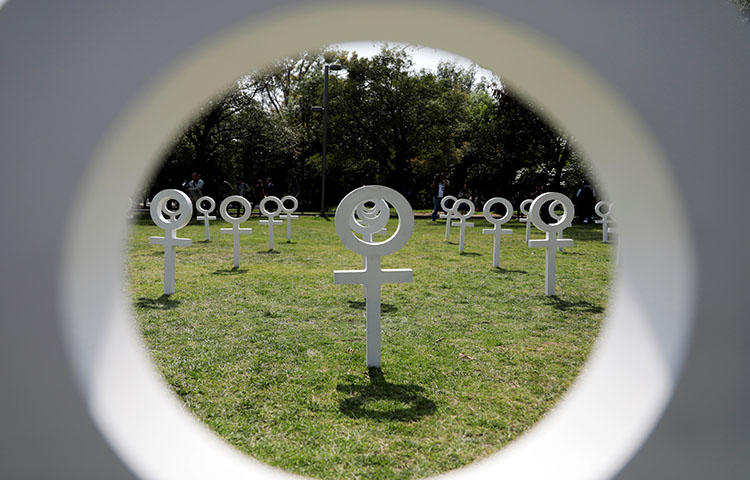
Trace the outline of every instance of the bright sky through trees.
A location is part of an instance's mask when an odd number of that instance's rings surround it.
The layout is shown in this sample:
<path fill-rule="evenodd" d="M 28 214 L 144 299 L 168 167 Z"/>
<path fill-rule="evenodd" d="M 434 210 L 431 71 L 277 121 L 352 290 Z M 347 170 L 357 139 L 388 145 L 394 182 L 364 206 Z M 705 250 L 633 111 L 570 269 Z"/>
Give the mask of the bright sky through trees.
<path fill-rule="evenodd" d="M 379 53 L 385 45 L 398 48 L 404 47 L 412 60 L 416 71 L 423 69 L 437 71 L 438 64 L 442 62 L 451 62 L 456 64 L 461 67 L 469 68 L 473 66 L 476 68 L 476 73 L 475 78 L 480 81 L 483 76 L 489 81 L 493 78 L 499 85 L 500 81 L 495 74 L 491 71 L 481 67 L 471 60 L 467 58 L 453 54 L 447 51 L 429 47 L 403 44 L 394 42 L 370 41 L 359 41 L 334 44 L 330 46 L 334 49 L 355 52 L 361 57 L 365 57 L 370 58 Z"/>

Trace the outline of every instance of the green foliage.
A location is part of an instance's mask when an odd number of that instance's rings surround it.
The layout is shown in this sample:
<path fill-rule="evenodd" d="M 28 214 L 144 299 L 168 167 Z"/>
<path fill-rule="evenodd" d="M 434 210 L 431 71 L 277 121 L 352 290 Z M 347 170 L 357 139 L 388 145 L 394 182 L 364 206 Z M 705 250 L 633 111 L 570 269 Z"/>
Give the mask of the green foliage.
<path fill-rule="evenodd" d="M 445 472 L 489 455 L 526 431 L 556 404 L 580 372 L 594 344 L 608 300 L 611 246 L 602 244 L 599 228 L 577 225 L 565 231 L 577 244 L 558 255 L 558 297 L 544 297 L 544 251 L 524 246 L 524 226 L 512 221 L 513 234 L 503 238 L 501 269 L 491 268 L 491 238 L 480 231 L 489 224 L 481 219 L 466 234 L 466 255 L 459 255 L 457 245 L 443 241 L 444 223 L 417 219 L 411 241 L 400 251 L 383 259 L 383 268 L 414 268 L 414 283 L 383 285 L 383 371 L 369 372 L 365 367 L 364 303 L 361 285 L 334 285 L 332 270 L 360 268 L 362 258 L 344 249 L 330 221 L 304 216 L 294 224 L 294 243 L 283 242 L 283 226 L 278 232 L 277 253 L 267 253 L 266 227 L 255 225 L 253 234 L 242 238 L 242 267 L 233 271 L 231 236 L 218 234 L 222 221 L 211 226 L 213 241 L 178 250 L 176 294 L 162 297 L 163 249 L 148 243 L 148 237 L 160 233 L 148 220 L 133 226 L 130 233 L 128 275 L 134 313 L 154 360 L 169 386 L 190 411 L 239 450 L 280 468 L 321 479 L 413 479 Z M 202 240 L 204 226 L 192 224 L 181 230 L 180 236 Z"/>
<path fill-rule="evenodd" d="M 553 128 L 539 116 L 540 109 L 522 102 L 496 78 L 477 82 L 474 68 L 465 68 L 445 61 L 435 71 L 415 71 L 413 61 L 404 47 L 384 46 L 380 53 L 368 59 L 349 52 L 326 50 L 311 51 L 279 61 L 240 80 L 232 90 L 206 105 L 165 156 L 164 165 L 151 186 L 152 193 L 163 188 L 179 186 L 194 171 L 200 172 L 206 182 L 205 193 L 221 196 L 231 192 L 231 186 L 241 179 L 252 184 L 256 178 L 273 177 L 278 192 L 298 195 L 304 209 L 315 209 L 320 196 L 321 114 L 310 111 L 312 106 L 322 104 L 324 63 L 340 63 L 345 70 L 329 76 L 329 115 L 327 173 L 327 200 L 333 205 L 351 189 L 364 184 L 386 184 L 402 192 L 417 208 L 431 205 L 429 186 L 435 173 L 447 173 L 451 184 L 449 193 L 456 193 L 466 182 L 472 196 L 479 200 L 500 194 L 519 200 L 540 189 L 554 189 L 571 195 L 586 178 L 570 136 Z"/>

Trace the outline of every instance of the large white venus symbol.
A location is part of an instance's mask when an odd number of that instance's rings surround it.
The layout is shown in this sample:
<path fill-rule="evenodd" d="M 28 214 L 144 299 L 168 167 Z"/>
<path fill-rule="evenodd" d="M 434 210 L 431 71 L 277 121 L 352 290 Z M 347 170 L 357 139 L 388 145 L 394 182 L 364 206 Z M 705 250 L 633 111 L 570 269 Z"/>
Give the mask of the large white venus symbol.
<path fill-rule="evenodd" d="M 176 231 L 186 225 L 192 217 L 193 210 L 191 200 L 184 192 L 174 189 L 168 189 L 159 192 L 152 200 L 150 207 L 151 218 L 157 226 L 165 230 L 165 237 L 159 237 L 153 236 L 148 239 L 153 244 L 163 244 L 165 249 L 164 270 L 164 294 L 169 295 L 175 293 L 175 278 L 176 246 L 192 246 L 192 239 L 176 237 Z M 171 200 L 175 200 L 178 204 L 178 210 L 169 210 L 167 203 Z"/>
<path fill-rule="evenodd" d="M 252 234 L 252 228 L 240 228 L 240 224 L 244 222 L 250 217 L 251 211 L 251 205 L 249 201 L 240 195 L 233 195 L 224 199 L 220 205 L 219 211 L 223 219 L 233 226 L 230 228 L 221 228 L 219 232 L 227 234 L 232 234 L 233 238 L 233 264 L 235 268 L 240 268 L 240 234 Z M 244 213 L 238 217 L 233 217 L 227 212 L 228 205 L 233 202 L 238 202 L 244 209 Z"/>
<path fill-rule="evenodd" d="M 215 208 L 215 201 L 211 197 L 207 196 L 203 196 L 197 200 L 195 206 L 196 210 L 203 215 L 196 216 L 197 220 L 203 220 L 205 228 L 205 240 L 208 241 L 210 240 L 210 226 L 209 224 L 210 220 L 216 220 L 216 216 L 211 216 L 210 214 Z M 203 202 L 208 202 L 209 206 L 205 210 L 203 207 Z"/>
<path fill-rule="evenodd" d="M 284 222 L 281 220 L 276 220 L 275 218 L 282 210 L 282 203 L 276 196 L 267 196 L 261 200 L 259 207 L 262 214 L 266 216 L 267 220 L 260 220 L 259 223 L 268 225 L 269 251 L 274 250 L 275 243 L 274 242 L 274 224 L 280 224 Z M 268 210 L 266 206 L 268 202 L 272 202 L 276 204 L 276 209 L 273 211 Z"/>
<path fill-rule="evenodd" d="M 446 213 L 439 213 L 439 218 L 445 218 L 446 220 L 445 240 L 448 241 L 450 236 L 451 221 L 454 217 L 454 209 L 457 198 L 451 195 L 447 195 L 443 197 L 440 203 L 442 210 Z M 448 201 L 453 202 L 449 208 L 447 204 Z"/>
<path fill-rule="evenodd" d="M 558 233 L 571 225 L 574 214 L 574 207 L 570 199 L 565 195 L 555 192 L 548 192 L 540 195 L 532 202 L 530 210 L 530 218 L 535 226 L 546 233 L 546 239 L 530 240 L 528 243 L 529 247 L 541 247 L 546 248 L 546 257 L 545 266 L 546 270 L 545 285 L 545 295 L 550 296 L 555 294 L 556 266 L 556 248 L 561 247 L 568 247 L 573 246 L 573 240 L 558 238 Z M 564 210 L 555 223 L 545 223 L 541 216 L 541 208 L 549 202 L 559 202 Z"/>
<path fill-rule="evenodd" d="M 483 229 L 483 234 L 490 234 L 494 235 L 493 252 L 493 267 L 500 267 L 499 261 L 501 238 L 502 235 L 512 234 L 512 229 L 503 229 L 502 225 L 510 220 L 513 214 L 513 208 L 511 203 L 506 199 L 499 197 L 494 197 L 487 201 L 483 207 L 483 215 L 487 221 L 494 225 L 492 229 Z M 492 216 L 491 208 L 498 203 L 502 204 L 506 211 L 502 217 L 496 218 Z"/>
<path fill-rule="evenodd" d="M 291 223 L 292 219 L 297 219 L 300 217 L 297 215 L 293 215 L 293 213 L 298 207 L 298 200 L 294 197 L 290 195 L 287 195 L 281 198 L 281 208 L 283 212 L 279 217 L 287 220 L 287 242 L 291 242 Z M 289 201 L 292 202 L 292 207 L 287 208 L 285 204 Z"/>
<path fill-rule="evenodd" d="M 347 249 L 365 257 L 365 266 L 363 270 L 334 271 L 334 284 L 363 284 L 365 288 L 366 308 L 366 361 L 368 367 L 380 367 L 381 363 L 380 357 L 381 335 L 380 319 L 381 313 L 381 286 L 385 283 L 400 283 L 413 282 L 412 269 L 381 269 L 381 257 L 394 253 L 405 245 L 414 230 L 413 211 L 407 200 L 398 192 L 390 188 L 382 186 L 364 186 L 352 191 L 342 199 L 337 208 L 335 216 L 335 225 L 338 236 Z M 380 211 L 380 215 L 370 219 L 368 230 L 374 230 L 373 235 L 382 229 L 380 217 L 385 217 L 387 222 L 388 208 L 382 209 L 382 202 L 386 202 L 394 207 L 398 215 L 399 222 L 394 234 L 383 242 L 376 242 L 359 238 L 355 232 L 360 233 L 360 228 L 353 229 L 354 224 L 367 228 L 354 218 L 358 208 L 363 213 L 363 205 L 370 202 L 376 204 L 366 216 L 373 216 L 375 211 Z"/>

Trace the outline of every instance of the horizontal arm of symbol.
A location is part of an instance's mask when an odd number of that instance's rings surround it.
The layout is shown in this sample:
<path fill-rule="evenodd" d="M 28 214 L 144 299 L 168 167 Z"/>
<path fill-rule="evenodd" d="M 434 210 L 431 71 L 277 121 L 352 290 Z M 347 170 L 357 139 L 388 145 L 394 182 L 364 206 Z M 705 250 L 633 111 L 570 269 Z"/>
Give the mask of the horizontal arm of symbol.
<path fill-rule="evenodd" d="M 455 227 L 459 227 L 462 225 L 460 221 L 458 221 L 454 220 L 451 224 L 451 226 Z M 474 225 L 475 224 L 471 222 L 467 222 L 463 225 L 467 227 L 473 227 Z"/>
<path fill-rule="evenodd" d="M 237 231 L 241 234 L 251 234 L 252 232 L 252 228 L 238 228 Z M 233 228 L 221 228 L 220 231 L 222 233 L 231 234 L 235 231 L 234 230 Z"/>
<path fill-rule="evenodd" d="M 275 220 L 274 218 L 273 223 L 276 224 L 281 224 L 284 222 L 281 220 Z M 262 224 L 267 224 L 270 222 L 267 220 L 259 220 L 259 223 Z"/>
<path fill-rule="evenodd" d="M 557 239 L 553 238 L 551 239 L 541 239 L 529 240 L 528 247 L 571 247 L 575 244 L 572 239 Z"/>
<path fill-rule="evenodd" d="M 202 215 L 196 216 L 197 220 L 205 220 L 206 218 L 206 216 Z M 209 219 L 207 220 L 216 220 L 216 216 L 210 216 L 210 214 L 207 218 Z"/>
<path fill-rule="evenodd" d="M 389 283 L 409 283 L 413 281 L 413 273 L 412 269 L 386 269 L 378 271 L 352 270 L 334 271 L 334 284 L 353 284 L 376 283 L 380 284 Z"/>
<path fill-rule="evenodd" d="M 151 236 L 148 241 L 152 244 L 165 244 L 177 246 L 192 246 L 192 240 L 185 238 L 172 238 L 167 242 L 165 242 L 165 237 Z"/>
<path fill-rule="evenodd" d="M 483 229 L 482 233 L 485 234 L 495 234 L 496 230 L 497 229 L 493 228 L 491 229 Z M 500 229 L 502 235 L 512 234 L 514 232 L 510 229 Z"/>

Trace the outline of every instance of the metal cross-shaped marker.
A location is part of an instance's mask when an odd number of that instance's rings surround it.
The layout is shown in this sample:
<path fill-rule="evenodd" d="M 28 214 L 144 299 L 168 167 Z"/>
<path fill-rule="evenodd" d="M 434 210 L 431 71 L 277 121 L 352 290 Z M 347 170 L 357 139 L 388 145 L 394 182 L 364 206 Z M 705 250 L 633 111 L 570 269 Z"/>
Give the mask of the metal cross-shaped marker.
<path fill-rule="evenodd" d="M 595 206 L 595 211 L 600 218 L 600 220 L 595 220 L 595 223 L 602 224 L 602 243 L 608 243 L 608 234 L 611 232 L 610 225 L 612 221 L 612 203 L 605 201 L 599 201 Z"/>
<path fill-rule="evenodd" d="M 233 238 L 233 264 L 235 268 L 240 268 L 240 234 L 252 234 L 252 228 L 240 228 L 240 224 L 244 222 L 250 217 L 251 211 L 251 205 L 249 201 L 240 195 L 233 195 L 224 199 L 220 205 L 219 211 L 222 218 L 233 226 L 230 228 L 221 228 L 219 232 L 227 234 L 232 234 Z M 231 202 L 237 202 L 243 207 L 244 211 L 242 215 L 238 217 L 234 217 L 229 214 L 227 208 Z"/>
<path fill-rule="evenodd" d="M 501 240 L 502 235 L 512 234 L 512 229 L 503 229 L 502 225 L 510 220 L 513 214 L 513 208 L 511 203 L 506 199 L 499 197 L 493 197 L 484 204 L 483 209 L 483 214 L 486 220 L 493 224 L 493 228 L 489 229 L 483 229 L 483 234 L 490 234 L 494 235 L 493 252 L 493 266 L 497 268 L 500 266 L 499 260 Z M 498 203 L 502 204 L 506 211 L 502 217 L 496 218 L 492 216 L 491 208 Z"/>
<path fill-rule="evenodd" d="M 216 220 L 216 216 L 211 216 L 210 214 L 215 208 L 215 201 L 211 197 L 207 196 L 203 196 L 196 201 L 195 207 L 198 212 L 202 213 L 202 215 L 196 216 L 197 220 L 203 220 L 205 228 L 205 240 L 210 242 L 210 231 L 209 224 L 210 220 Z M 205 209 L 203 207 L 203 202 L 208 202 L 209 207 Z"/>
<path fill-rule="evenodd" d="M 297 215 L 293 215 L 293 213 L 298 207 L 298 200 L 294 197 L 290 195 L 287 195 L 281 198 L 281 208 L 283 212 L 279 217 L 286 220 L 287 228 L 287 242 L 291 242 L 291 222 L 293 219 L 297 219 L 300 217 Z M 284 204 L 289 201 L 292 202 L 292 206 L 288 209 Z"/>
<path fill-rule="evenodd" d="M 412 269 L 381 269 L 381 257 L 395 252 L 404 246 L 412 234 L 414 227 L 413 211 L 407 200 L 399 193 L 392 189 L 382 186 L 365 186 L 354 190 L 343 198 L 337 208 L 335 218 L 336 232 L 346 248 L 365 257 L 366 262 L 364 270 L 334 271 L 334 284 L 363 284 L 366 292 L 366 334 L 367 346 L 366 355 L 368 367 L 381 367 L 380 355 L 381 335 L 380 319 L 381 313 L 381 286 L 385 283 L 398 283 L 411 282 L 413 278 Z M 380 199 L 394 207 L 398 215 L 399 223 L 394 234 L 386 240 L 381 242 L 369 241 L 358 238 L 352 228 L 352 224 L 357 207 L 367 202 L 374 202 L 377 206 Z"/>
<path fill-rule="evenodd" d="M 457 198 L 451 195 L 447 195 L 443 197 L 440 203 L 441 207 L 445 213 L 441 212 L 439 214 L 439 218 L 445 218 L 446 220 L 445 240 L 448 241 L 450 236 L 451 219 L 455 218 L 454 209 Z M 453 202 L 449 208 L 447 202 Z"/>
<path fill-rule="evenodd" d="M 546 254 L 545 267 L 546 271 L 545 282 L 545 294 L 548 296 L 555 295 L 556 269 L 556 252 L 558 247 L 566 247 L 573 246 L 573 240 L 558 238 L 557 234 L 567 227 L 571 225 L 574 214 L 574 209 L 573 204 L 569 198 L 562 194 L 554 192 L 548 192 L 539 196 L 532 202 L 529 217 L 535 226 L 546 233 L 546 239 L 530 240 L 528 244 L 531 247 L 539 247 L 546 248 Z M 564 211 L 556 223 L 550 224 L 545 223 L 541 216 L 541 210 L 543 206 L 549 202 L 554 202 L 559 201 Z"/>
<path fill-rule="evenodd" d="M 168 189 L 160 192 L 153 198 L 150 207 L 150 212 L 152 219 L 156 225 L 165 230 L 165 237 L 153 236 L 149 238 L 150 243 L 164 245 L 165 250 L 164 271 L 164 281 L 163 290 L 165 295 L 172 295 L 175 291 L 176 246 L 192 246 L 192 239 L 176 237 L 176 231 L 186 225 L 192 217 L 192 204 L 189 198 L 185 193 L 175 189 Z M 169 210 L 166 205 L 171 199 L 178 202 L 178 210 Z"/>
<path fill-rule="evenodd" d="M 474 215 L 475 211 L 475 207 L 472 201 L 465 198 L 461 198 L 454 203 L 452 209 L 454 218 L 459 218 L 458 222 L 453 221 L 451 225 L 460 227 L 459 252 L 464 253 L 465 237 L 465 229 L 468 227 L 474 227 L 473 223 L 466 221 Z M 466 214 L 462 214 L 459 210 L 459 205 L 464 204 L 468 205 L 468 210 Z"/>
<path fill-rule="evenodd" d="M 530 237 L 530 225 L 531 223 L 529 217 L 529 208 L 533 200 L 531 199 L 525 199 L 520 203 L 519 208 L 519 221 L 526 224 L 525 233 L 525 242 L 528 244 Z M 523 215 L 523 217 L 520 216 Z"/>
<path fill-rule="evenodd" d="M 390 218 L 390 211 L 388 205 L 383 199 L 372 202 L 363 202 L 355 208 L 355 214 L 349 218 L 351 230 L 361 235 L 363 240 L 370 243 L 374 242 L 374 235 L 387 232 L 386 226 Z M 363 268 L 367 270 L 367 256 L 363 256 Z M 365 298 L 367 297 L 367 287 L 363 286 Z M 374 204 L 370 209 L 366 205 L 367 203 Z"/>
<path fill-rule="evenodd" d="M 269 251 L 274 250 L 275 243 L 274 242 L 274 225 L 283 223 L 283 220 L 276 220 L 275 218 L 282 210 L 282 203 L 276 196 L 267 196 L 261 200 L 259 207 L 262 214 L 266 216 L 267 220 L 260 220 L 259 223 L 268 225 Z M 265 208 L 268 202 L 276 203 L 276 211 L 271 211 Z"/>

